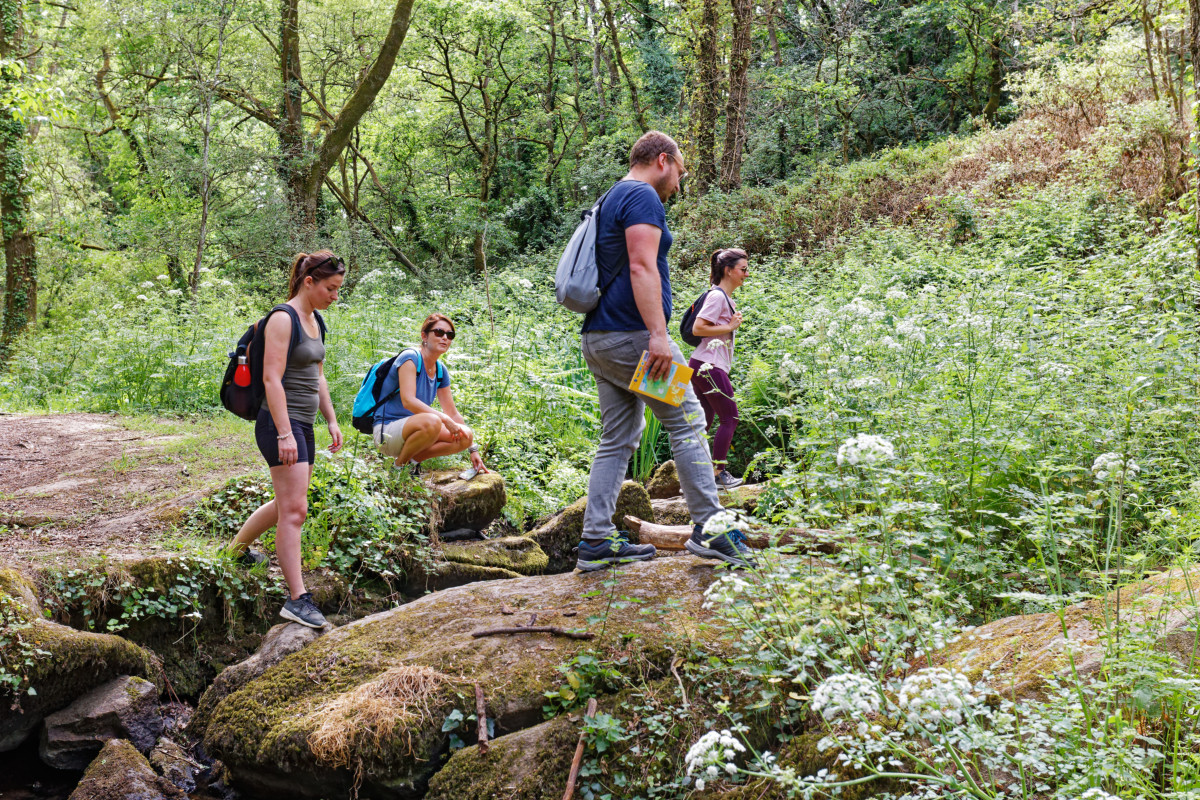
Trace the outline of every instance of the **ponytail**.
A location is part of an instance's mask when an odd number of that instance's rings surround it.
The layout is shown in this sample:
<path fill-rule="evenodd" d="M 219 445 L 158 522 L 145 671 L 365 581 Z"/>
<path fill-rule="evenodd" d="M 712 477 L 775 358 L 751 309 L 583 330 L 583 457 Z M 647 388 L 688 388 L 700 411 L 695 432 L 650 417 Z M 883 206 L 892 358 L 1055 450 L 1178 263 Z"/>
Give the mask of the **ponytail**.
<path fill-rule="evenodd" d="M 346 270 L 343 261 L 329 250 L 325 249 L 309 254 L 301 252 L 296 254 L 293 260 L 290 274 L 288 299 L 295 297 L 299 292 L 303 284 L 304 279 L 311 276 L 315 284 L 335 275 L 343 274 Z"/>
<path fill-rule="evenodd" d="M 723 280 L 728 270 L 734 267 L 740 260 L 747 259 L 748 255 L 744 250 L 736 248 L 713 251 L 710 260 L 711 267 L 710 276 L 710 283 L 715 286 Z"/>

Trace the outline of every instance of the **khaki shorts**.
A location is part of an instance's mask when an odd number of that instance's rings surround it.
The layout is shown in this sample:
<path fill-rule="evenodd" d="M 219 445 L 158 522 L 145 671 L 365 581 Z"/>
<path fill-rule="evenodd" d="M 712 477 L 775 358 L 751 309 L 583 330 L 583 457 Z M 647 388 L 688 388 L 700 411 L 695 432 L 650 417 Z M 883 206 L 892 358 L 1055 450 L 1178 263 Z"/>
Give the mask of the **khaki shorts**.
<path fill-rule="evenodd" d="M 394 458 L 398 457 L 404 445 L 404 424 L 412 417 L 403 417 L 382 425 L 377 423 L 374 427 L 373 437 L 376 445 L 384 455 Z"/>

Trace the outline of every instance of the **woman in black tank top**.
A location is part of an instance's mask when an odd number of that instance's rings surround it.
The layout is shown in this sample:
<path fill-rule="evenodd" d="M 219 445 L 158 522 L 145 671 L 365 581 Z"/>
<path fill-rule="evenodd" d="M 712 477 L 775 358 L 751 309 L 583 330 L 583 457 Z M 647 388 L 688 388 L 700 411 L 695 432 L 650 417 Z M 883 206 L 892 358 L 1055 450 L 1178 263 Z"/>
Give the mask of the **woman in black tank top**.
<path fill-rule="evenodd" d="M 325 350 L 317 311 L 326 309 L 336 300 L 346 272 L 342 260 L 326 249 L 311 254 L 299 253 L 293 261 L 287 304 L 295 310 L 301 329 L 296 347 L 291 347 L 293 328 L 291 315 L 280 310 L 267 318 L 262 334 L 265 339 L 263 377 L 266 401 L 256 424 L 256 441 L 270 468 L 276 498 L 257 509 L 240 529 L 231 546 L 241 564 L 250 566 L 267 561 L 265 556 L 249 549 L 249 544 L 272 527 L 276 527 L 276 554 L 291 595 L 279 614 L 284 618 L 317 629 L 327 623 L 304 586 L 301 565 L 301 529 L 307 514 L 307 495 L 313 469 L 314 447 L 313 425 L 318 408 L 325 419 L 332 439 L 331 452 L 341 448 L 342 438 L 323 372 Z"/>

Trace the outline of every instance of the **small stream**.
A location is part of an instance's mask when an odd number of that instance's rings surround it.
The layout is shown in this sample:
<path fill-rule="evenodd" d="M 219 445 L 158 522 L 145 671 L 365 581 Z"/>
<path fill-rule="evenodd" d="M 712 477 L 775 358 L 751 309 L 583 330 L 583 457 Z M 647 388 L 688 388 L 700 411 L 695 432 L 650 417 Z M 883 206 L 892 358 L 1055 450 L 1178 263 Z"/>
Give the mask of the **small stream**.
<path fill-rule="evenodd" d="M 54 769 L 43 763 L 38 754 L 38 743 L 36 735 L 13 751 L 0 754 L 0 800 L 66 800 L 74 789 L 82 773 Z"/>

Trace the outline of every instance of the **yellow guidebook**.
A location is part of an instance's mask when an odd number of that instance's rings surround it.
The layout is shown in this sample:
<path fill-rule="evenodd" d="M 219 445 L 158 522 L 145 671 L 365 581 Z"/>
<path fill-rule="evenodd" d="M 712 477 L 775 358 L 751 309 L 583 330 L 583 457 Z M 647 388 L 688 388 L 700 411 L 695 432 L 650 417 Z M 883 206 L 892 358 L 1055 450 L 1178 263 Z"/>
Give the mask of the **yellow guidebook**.
<path fill-rule="evenodd" d="M 648 351 L 644 351 L 628 388 L 632 391 L 660 400 L 674 406 L 680 406 L 694 371 L 690 366 L 673 361 L 665 378 L 658 380 L 651 380 L 648 376 Z"/>

